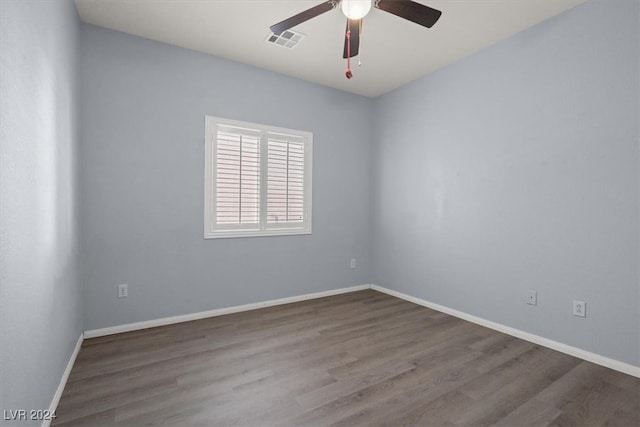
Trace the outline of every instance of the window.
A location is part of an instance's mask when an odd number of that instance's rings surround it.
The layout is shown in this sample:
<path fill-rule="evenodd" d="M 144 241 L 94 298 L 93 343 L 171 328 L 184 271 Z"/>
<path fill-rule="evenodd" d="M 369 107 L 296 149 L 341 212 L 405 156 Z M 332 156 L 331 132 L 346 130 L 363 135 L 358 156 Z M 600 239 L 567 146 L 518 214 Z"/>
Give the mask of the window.
<path fill-rule="evenodd" d="M 311 234 L 311 199 L 312 133 L 206 116 L 205 131 L 205 238 Z"/>

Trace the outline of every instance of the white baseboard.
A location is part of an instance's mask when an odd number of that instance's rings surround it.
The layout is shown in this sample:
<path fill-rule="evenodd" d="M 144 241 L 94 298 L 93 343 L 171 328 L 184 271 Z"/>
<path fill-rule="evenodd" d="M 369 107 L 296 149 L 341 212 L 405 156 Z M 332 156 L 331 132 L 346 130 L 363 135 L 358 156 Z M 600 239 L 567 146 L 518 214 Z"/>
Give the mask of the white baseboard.
<path fill-rule="evenodd" d="M 127 332 L 161 326 L 213 317 L 257 309 L 314 299 L 368 289 L 372 286 L 367 284 L 362 285 L 296 296 L 237 306 L 229 307 L 194 313 L 139 322 L 85 331 L 84 338 L 92 338 Z"/>
<path fill-rule="evenodd" d="M 423 306 L 448 314 L 479 325 L 549 348 L 623 373 L 640 378 L 640 367 L 619 361 L 559 342 L 488 320 L 472 315 L 444 306 L 399 292 L 375 285 L 371 285 L 371 289 Z"/>
<path fill-rule="evenodd" d="M 82 332 L 78 339 L 75 347 L 71 355 L 67 365 L 63 374 L 60 380 L 59 385 L 55 393 L 53 398 L 49 409 L 49 413 L 51 414 L 55 413 L 56 410 L 72 369 L 84 339 Z M 49 427 L 52 421 L 53 420 L 44 420 L 41 427 Z"/>

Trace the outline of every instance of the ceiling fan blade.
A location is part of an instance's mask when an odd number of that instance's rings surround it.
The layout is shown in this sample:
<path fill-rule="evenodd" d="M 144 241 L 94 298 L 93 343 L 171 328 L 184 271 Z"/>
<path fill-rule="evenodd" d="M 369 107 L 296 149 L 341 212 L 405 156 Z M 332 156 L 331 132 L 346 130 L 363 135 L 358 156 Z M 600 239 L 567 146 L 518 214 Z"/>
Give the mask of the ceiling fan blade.
<path fill-rule="evenodd" d="M 375 7 L 387 12 L 408 20 L 425 27 L 430 28 L 436 23 L 443 12 L 410 0 L 379 0 L 379 2 L 375 3 Z"/>
<path fill-rule="evenodd" d="M 320 15 L 333 9 L 336 3 L 335 0 L 330 0 L 311 8 L 291 17 L 271 26 L 270 29 L 274 34 L 278 35 L 287 30 L 308 20 Z"/>
<path fill-rule="evenodd" d="M 349 53 L 351 58 L 352 57 L 357 56 L 359 52 L 359 48 L 360 32 L 362 23 L 362 19 L 358 20 L 347 19 L 347 30 L 351 30 L 350 39 L 350 52 L 347 50 L 348 44 L 348 40 L 345 33 L 344 51 L 343 54 L 343 58 L 347 58 Z"/>

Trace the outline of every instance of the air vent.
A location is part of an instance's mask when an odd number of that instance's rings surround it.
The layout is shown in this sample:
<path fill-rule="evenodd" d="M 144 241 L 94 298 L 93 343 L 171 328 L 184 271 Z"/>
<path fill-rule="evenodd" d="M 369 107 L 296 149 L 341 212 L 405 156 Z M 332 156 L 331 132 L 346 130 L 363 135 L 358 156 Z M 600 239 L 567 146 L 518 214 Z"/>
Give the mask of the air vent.
<path fill-rule="evenodd" d="M 267 43 L 290 49 L 296 46 L 306 35 L 290 30 L 286 30 L 279 35 L 272 33 L 267 37 L 266 41 Z"/>

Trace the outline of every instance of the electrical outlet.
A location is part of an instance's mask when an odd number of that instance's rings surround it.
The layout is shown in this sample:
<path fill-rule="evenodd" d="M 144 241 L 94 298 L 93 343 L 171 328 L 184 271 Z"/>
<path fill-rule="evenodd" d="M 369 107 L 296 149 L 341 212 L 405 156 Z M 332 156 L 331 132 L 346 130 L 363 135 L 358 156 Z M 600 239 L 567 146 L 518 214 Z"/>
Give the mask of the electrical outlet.
<path fill-rule="evenodd" d="M 350 267 L 351 269 L 355 269 L 356 267 L 356 259 L 354 258 L 352 258 L 350 262 Z"/>
<path fill-rule="evenodd" d="M 574 300 L 573 303 L 573 315 L 575 316 L 582 317 L 586 317 L 586 302 L 582 301 Z"/>
<path fill-rule="evenodd" d="M 537 291 L 533 290 L 529 290 L 527 294 L 527 304 L 530 305 L 534 306 L 537 305 Z"/>
<path fill-rule="evenodd" d="M 117 297 L 119 298 L 123 298 L 128 297 L 128 285 L 126 284 L 119 284 L 117 288 L 118 290 Z"/>

